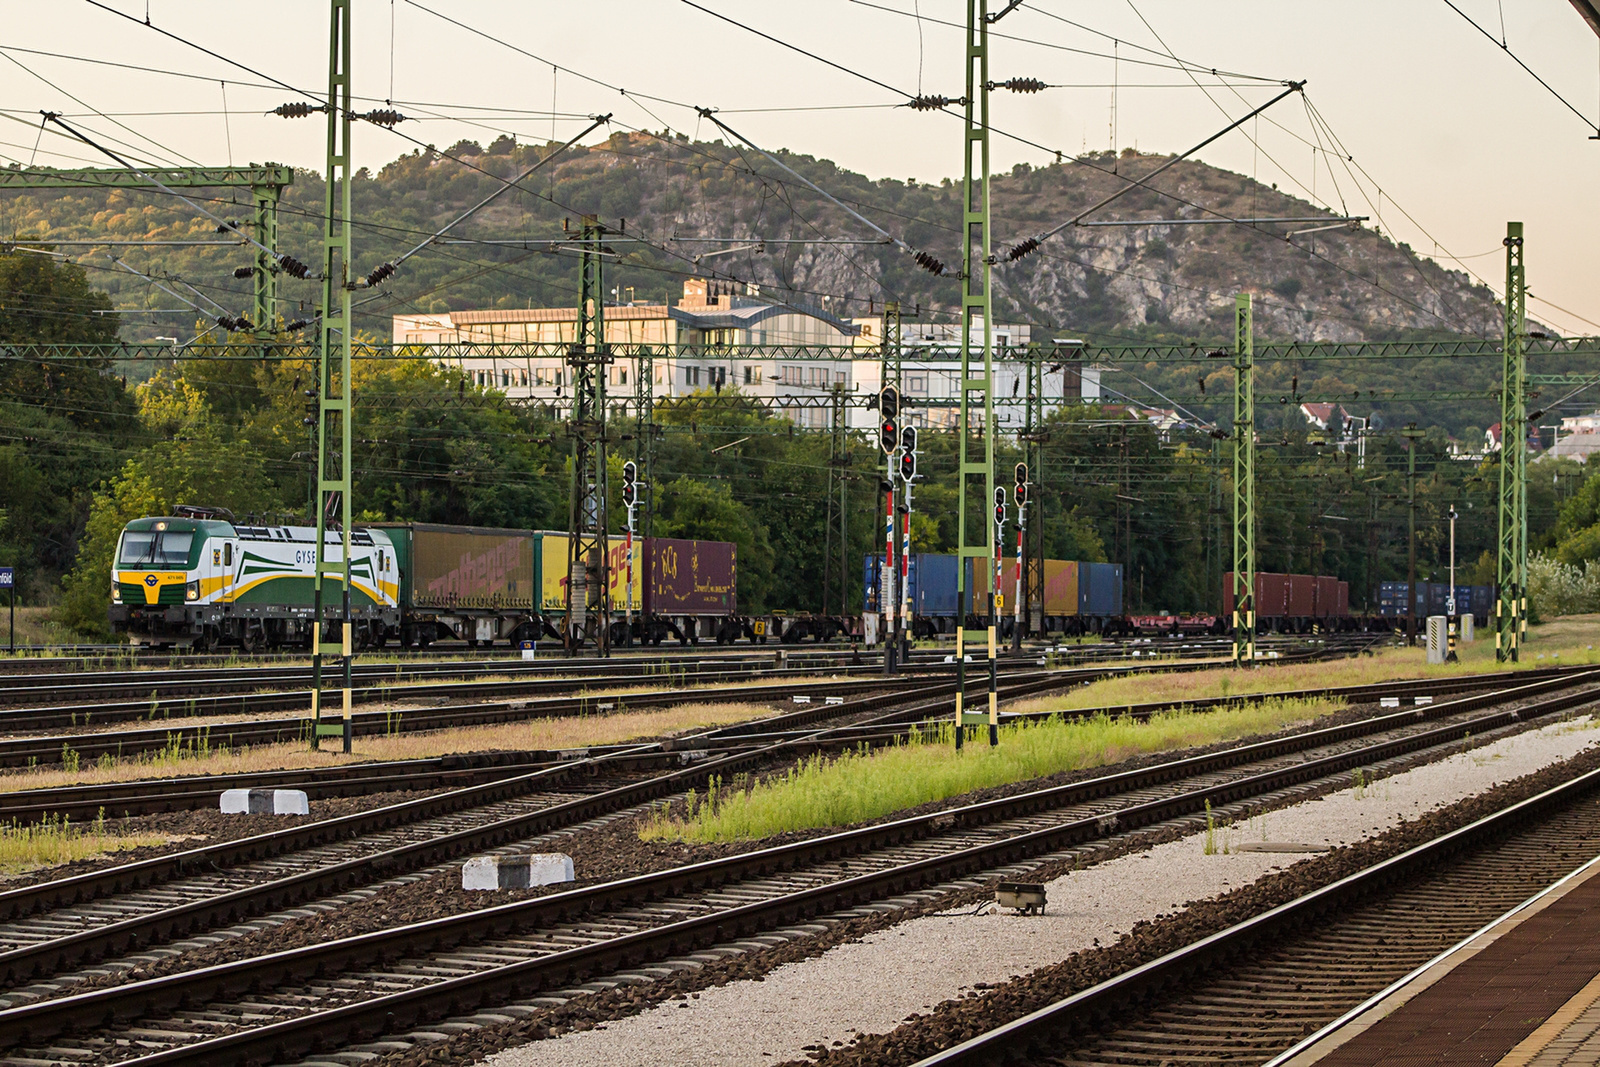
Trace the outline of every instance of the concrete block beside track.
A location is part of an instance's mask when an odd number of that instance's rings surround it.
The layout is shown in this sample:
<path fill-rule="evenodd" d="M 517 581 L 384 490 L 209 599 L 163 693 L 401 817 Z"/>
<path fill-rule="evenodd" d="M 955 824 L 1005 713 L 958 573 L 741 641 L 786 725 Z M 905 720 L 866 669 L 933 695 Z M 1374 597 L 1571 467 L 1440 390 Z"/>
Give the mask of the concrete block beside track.
<path fill-rule="evenodd" d="M 227 814 L 309 815 L 308 797 L 306 791 L 291 789 L 231 789 L 221 792 L 220 811 Z"/>
<path fill-rule="evenodd" d="M 532 854 L 475 857 L 466 861 L 462 869 L 462 885 L 464 890 L 492 890 L 526 888 L 573 881 L 575 877 L 573 862 L 570 856 L 560 853 Z"/>

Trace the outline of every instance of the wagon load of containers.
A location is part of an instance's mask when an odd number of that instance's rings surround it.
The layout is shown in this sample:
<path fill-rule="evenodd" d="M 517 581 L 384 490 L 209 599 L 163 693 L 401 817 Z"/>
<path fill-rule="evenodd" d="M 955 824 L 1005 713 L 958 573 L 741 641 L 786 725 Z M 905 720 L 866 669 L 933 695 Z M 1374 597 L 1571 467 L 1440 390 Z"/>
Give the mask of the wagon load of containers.
<path fill-rule="evenodd" d="M 1265 631 L 1305 632 L 1319 625 L 1336 630 L 1350 627 L 1348 583 L 1333 576 L 1318 576 L 1256 572 L 1254 594 L 1257 629 Z M 1230 571 L 1223 578 L 1222 597 L 1224 618 L 1230 626 L 1235 605 L 1235 573 Z"/>
<path fill-rule="evenodd" d="M 1046 632 L 1076 633 L 1113 631 L 1119 627 L 1123 612 L 1122 566 L 1118 564 L 1047 560 L 1043 561 L 1043 603 L 1032 605 L 1031 626 Z M 916 637 L 955 632 L 957 619 L 956 556 L 947 554 L 913 553 L 906 561 L 907 583 L 910 592 L 911 630 Z M 991 566 L 969 560 L 965 570 L 969 613 L 981 617 L 987 616 Z M 864 557 L 864 612 L 880 613 L 879 587 L 884 556 L 880 554 Z M 1000 618 L 1014 618 L 1015 560 L 1006 560 L 1002 572 Z"/>
<path fill-rule="evenodd" d="M 1494 610 L 1495 587 L 1491 585 L 1455 586 L 1456 615 L 1472 614 L 1478 624 L 1487 626 Z M 1378 614 L 1383 617 L 1406 618 L 1412 610 L 1410 586 L 1404 582 L 1381 582 L 1378 591 Z M 1419 618 L 1448 614 L 1450 587 L 1447 583 L 1419 583 L 1416 589 L 1416 613 Z"/>

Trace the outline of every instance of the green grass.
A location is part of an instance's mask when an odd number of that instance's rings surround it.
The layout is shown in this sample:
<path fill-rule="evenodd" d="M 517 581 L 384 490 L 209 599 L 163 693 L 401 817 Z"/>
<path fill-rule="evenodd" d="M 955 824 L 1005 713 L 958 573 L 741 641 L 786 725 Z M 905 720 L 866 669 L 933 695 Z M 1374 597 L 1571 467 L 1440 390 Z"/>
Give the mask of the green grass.
<path fill-rule="evenodd" d="M 1054 719 L 1003 726 L 998 747 L 992 748 L 982 739 L 956 753 L 950 727 L 931 737 L 873 751 L 859 751 L 832 758 L 813 756 L 781 776 L 757 783 L 742 780 L 702 797 L 692 791 L 687 802 L 663 807 L 640 828 L 643 839 L 713 842 L 761 839 L 781 832 L 851 825 L 975 790 L 1046 776 L 1057 772 L 1110 765 L 1141 753 L 1168 751 L 1267 732 L 1329 714 L 1343 705 L 1334 701 L 1274 700 L 1251 706 L 1199 713 L 1180 710 L 1143 721 L 1099 715 L 1083 720 Z"/>
<path fill-rule="evenodd" d="M 166 843 L 174 839 L 158 834 L 119 834 L 107 831 L 102 817 L 86 825 L 76 825 L 64 818 L 28 825 L 13 822 L 0 825 L 0 873 L 11 874 L 41 867 L 53 866 L 118 851 Z"/>

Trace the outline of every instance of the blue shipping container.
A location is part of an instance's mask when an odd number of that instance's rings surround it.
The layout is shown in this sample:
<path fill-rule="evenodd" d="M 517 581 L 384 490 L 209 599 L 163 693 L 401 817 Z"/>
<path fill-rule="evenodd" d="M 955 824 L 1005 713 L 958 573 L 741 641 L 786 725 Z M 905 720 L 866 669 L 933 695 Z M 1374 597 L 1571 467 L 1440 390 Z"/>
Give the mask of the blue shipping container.
<path fill-rule="evenodd" d="M 1471 586 L 1471 613 L 1483 620 L 1487 620 L 1493 615 L 1494 607 L 1494 587 L 1487 585 Z"/>
<path fill-rule="evenodd" d="M 948 554 L 913 554 L 911 562 L 916 574 L 912 586 L 915 614 L 928 617 L 956 617 L 956 556 Z"/>
<path fill-rule="evenodd" d="M 1097 563 L 1079 563 L 1079 612 L 1081 616 L 1117 617 L 1123 614 L 1123 570 L 1121 564 Z"/>
<path fill-rule="evenodd" d="M 929 617 L 954 617 L 956 612 L 955 557 L 951 555 L 913 553 L 907 562 L 907 583 L 910 588 L 913 615 Z M 864 611 L 882 612 L 877 596 L 883 557 L 881 553 L 864 557 Z"/>

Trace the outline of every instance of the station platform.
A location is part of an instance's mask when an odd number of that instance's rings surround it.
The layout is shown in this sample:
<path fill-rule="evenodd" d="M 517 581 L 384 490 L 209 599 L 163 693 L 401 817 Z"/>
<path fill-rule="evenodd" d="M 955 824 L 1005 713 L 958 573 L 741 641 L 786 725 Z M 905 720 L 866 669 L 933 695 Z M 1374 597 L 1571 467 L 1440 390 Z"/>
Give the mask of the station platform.
<path fill-rule="evenodd" d="M 1273 1061 L 1268 1067 L 1387 1067 L 1470 1064 L 1522 1067 L 1600 1065 L 1600 861 L 1598 857 Z"/>

